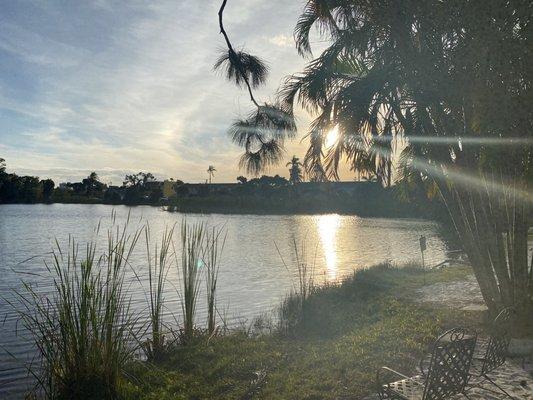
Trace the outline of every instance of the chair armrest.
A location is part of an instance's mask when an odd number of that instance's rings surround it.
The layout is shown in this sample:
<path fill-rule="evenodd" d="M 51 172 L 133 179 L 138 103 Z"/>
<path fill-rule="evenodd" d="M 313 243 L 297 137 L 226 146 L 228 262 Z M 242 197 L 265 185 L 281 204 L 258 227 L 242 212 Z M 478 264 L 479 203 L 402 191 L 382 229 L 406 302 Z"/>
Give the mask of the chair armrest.
<path fill-rule="evenodd" d="M 388 367 L 384 366 L 379 370 L 378 369 L 378 373 L 383 370 L 391 372 L 405 379 L 409 379 L 409 377 L 403 374 Z"/>
<path fill-rule="evenodd" d="M 385 371 L 393 374 L 404 379 L 411 379 L 411 377 L 405 375 L 388 367 L 384 366 L 378 370 L 376 376 L 378 392 L 384 384 L 387 384 L 391 382 L 386 382 L 382 381 L 382 372 Z M 419 385 L 423 385 L 417 381 L 413 380 L 413 382 Z"/>

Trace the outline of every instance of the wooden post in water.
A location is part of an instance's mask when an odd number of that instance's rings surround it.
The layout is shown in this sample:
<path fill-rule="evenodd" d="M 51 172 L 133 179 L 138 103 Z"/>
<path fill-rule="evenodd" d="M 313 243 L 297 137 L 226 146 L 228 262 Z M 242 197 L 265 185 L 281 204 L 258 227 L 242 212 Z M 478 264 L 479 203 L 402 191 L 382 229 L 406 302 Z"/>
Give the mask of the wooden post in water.
<path fill-rule="evenodd" d="M 421 235 L 419 239 L 420 248 L 421 250 L 422 260 L 422 264 L 424 280 L 424 284 L 426 284 L 426 273 L 425 269 L 424 252 L 426 249 L 426 237 L 422 235 Z"/>

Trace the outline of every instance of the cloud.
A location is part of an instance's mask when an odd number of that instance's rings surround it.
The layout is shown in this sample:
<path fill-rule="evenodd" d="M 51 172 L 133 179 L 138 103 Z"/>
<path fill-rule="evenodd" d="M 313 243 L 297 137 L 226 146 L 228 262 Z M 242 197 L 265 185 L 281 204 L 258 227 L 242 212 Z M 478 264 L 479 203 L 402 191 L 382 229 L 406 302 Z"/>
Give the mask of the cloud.
<path fill-rule="evenodd" d="M 0 30 L 0 49 L 22 59 L 27 62 L 49 67 L 64 68 L 73 67 L 79 65 L 88 54 L 86 51 L 42 36 L 29 31 L 18 25 L 9 23 L 2 23 Z"/>
<path fill-rule="evenodd" d="M 205 181 L 207 165 L 213 164 L 217 169 L 216 181 L 234 181 L 239 174 L 237 163 L 241 150 L 231 143 L 225 132 L 234 118 L 249 111 L 251 107 L 246 93 L 213 72 L 212 65 L 223 42 L 217 22 L 218 0 L 190 2 L 170 0 L 116 2 L 112 0 L 99 0 L 92 2 L 75 2 L 67 6 L 51 2 L 25 2 L 13 2 L 11 10 L 0 17 L 0 147 L 9 169 L 53 178 L 60 181 L 81 179 L 94 170 L 114 182 L 120 182 L 125 173 L 147 170 L 161 177 L 174 177 L 193 182 Z M 236 0 L 229 3 L 225 15 L 226 28 L 236 47 L 244 47 L 268 61 L 270 68 L 269 84 L 257 92 L 257 98 L 270 102 L 284 77 L 303 68 L 304 62 L 294 51 L 291 33 L 300 11 L 300 4 L 287 4 L 283 1 Z M 303 157 L 305 146 L 297 140 L 288 146 L 287 159 L 294 154 Z M 285 167 L 281 166 L 271 172 L 286 174 Z"/>
<path fill-rule="evenodd" d="M 287 36 L 283 34 L 281 34 L 276 36 L 268 38 L 268 42 L 275 45 L 279 47 L 283 47 L 292 48 L 294 47 L 294 41 L 292 37 Z"/>

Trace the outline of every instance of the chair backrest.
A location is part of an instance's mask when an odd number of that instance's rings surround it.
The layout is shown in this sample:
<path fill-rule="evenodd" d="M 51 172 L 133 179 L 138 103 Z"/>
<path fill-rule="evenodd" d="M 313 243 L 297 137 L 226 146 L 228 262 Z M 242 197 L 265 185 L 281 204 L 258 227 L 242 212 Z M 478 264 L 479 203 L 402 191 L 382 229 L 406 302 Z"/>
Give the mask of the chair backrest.
<path fill-rule="evenodd" d="M 468 382 L 469 370 L 474 351 L 477 336 L 475 332 L 471 332 L 463 328 L 455 328 L 446 332 L 438 338 L 434 345 L 432 353 L 426 380 L 423 399 L 426 400 L 436 400 L 447 399 L 451 396 L 464 392 L 466 386 Z"/>
<path fill-rule="evenodd" d="M 511 322 L 515 311 L 513 307 L 507 307 L 502 309 L 493 322 L 491 329 L 491 333 L 481 369 L 481 373 L 485 374 L 489 373 L 505 363 L 510 340 Z"/>

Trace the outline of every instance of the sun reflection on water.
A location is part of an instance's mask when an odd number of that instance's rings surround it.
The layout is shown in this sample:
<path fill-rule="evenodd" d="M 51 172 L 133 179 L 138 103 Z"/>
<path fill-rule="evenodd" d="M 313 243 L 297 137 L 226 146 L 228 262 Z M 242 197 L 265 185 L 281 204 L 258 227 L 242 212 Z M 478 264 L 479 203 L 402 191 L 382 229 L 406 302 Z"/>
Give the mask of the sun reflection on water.
<path fill-rule="evenodd" d="M 327 280 L 335 280 L 337 277 L 337 266 L 336 243 L 336 235 L 341 222 L 339 214 L 331 214 L 329 215 L 321 215 L 316 219 L 320 239 L 324 256 L 326 269 L 325 272 Z"/>

